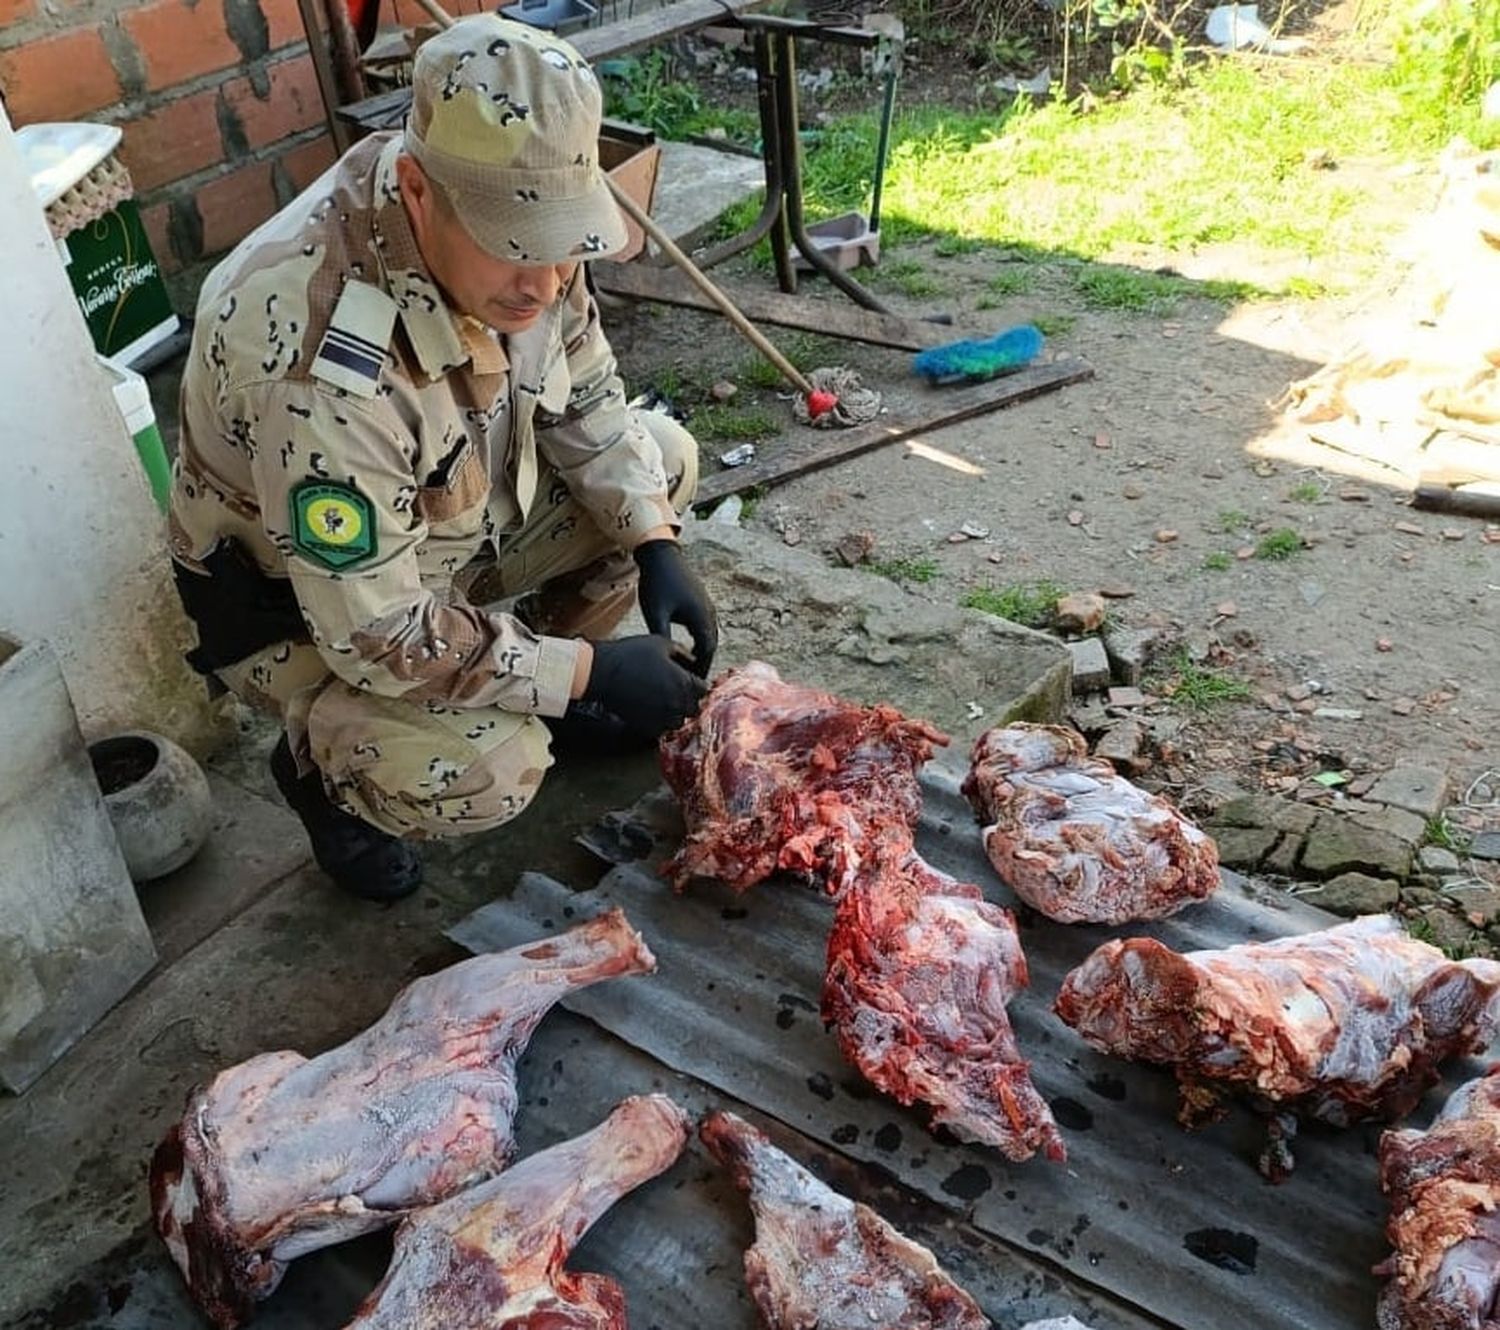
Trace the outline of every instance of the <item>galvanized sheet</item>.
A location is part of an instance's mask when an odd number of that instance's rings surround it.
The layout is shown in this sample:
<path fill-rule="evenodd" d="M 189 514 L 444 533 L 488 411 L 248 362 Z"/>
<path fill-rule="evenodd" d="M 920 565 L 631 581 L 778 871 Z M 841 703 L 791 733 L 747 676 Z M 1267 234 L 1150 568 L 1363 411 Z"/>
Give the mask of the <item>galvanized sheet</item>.
<path fill-rule="evenodd" d="M 1080 1283 L 1111 1291 L 1182 1330 L 1363 1330 L 1371 1324 L 1377 1283 L 1368 1270 L 1384 1254 L 1383 1213 L 1372 1154 L 1379 1128 L 1310 1133 L 1297 1145 L 1298 1171 L 1283 1187 L 1268 1186 L 1252 1167 L 1264 1131 L 1243 1108 L 1204 1133 L 1186 1134 L 1175 1123 L 1175 1084 L 1167 1073 L 1110 1059 L 1089 1049 L 1049 1011 L 1064 974 L 1108 937 L 1148 933 L 1183 951 L 1327 927 L 1332 917 L 1282 896 L 1228 884 L 1213 900 L 1153 925 L 1119 929 L 1062 926 L 1018 910 L 1033 983 L 1010 1007 L 1017 1036 L 1068 1138 L 1070 1162 L 1063 1168 L 1038 1160 L 1016 1166 L 986 1148 L 940 1142 L 924 1129 L 921 1106 L 906 1110 L 873 1090 L 842 1058 L 817 1016 L 830 904 L 804 886 L 771 881 L 738 898 L 712 883 L 675 897 L 649 865 L 660 857 L 665 803 L 658 795 L 594 839 L 596 848 L 638 854 L 657 836 L 650 860 L 616 866 L 593 891 L 579 893 L 538 875 L 523 875 L 513 899 L 490 904 L 451 931 L 456 941 L 475 950 L 502 948 L 612 905 L 622 905 L 661 959 L 658 976 L 588 989 L 564 1004 L 679 1071 L 694 1075 L 850 1157 L 881 1165 L 910 1187 L 969 1216 L 977 1228 L 1051 1261 Z M 980 885 L 999 903 L 1015 904 L 984 858 L 973 819 L 957 792 L 959 771 L 934 763 L 924 776 L 927 803 L 917 845 L 934 866 Z"/>

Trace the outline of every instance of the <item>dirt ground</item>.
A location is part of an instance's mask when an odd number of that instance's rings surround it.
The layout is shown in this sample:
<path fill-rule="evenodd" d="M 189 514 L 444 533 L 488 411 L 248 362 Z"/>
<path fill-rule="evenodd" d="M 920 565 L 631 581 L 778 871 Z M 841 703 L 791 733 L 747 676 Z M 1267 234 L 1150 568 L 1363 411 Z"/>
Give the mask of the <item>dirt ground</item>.
<path fill-rule="evenodd" d="M 849 532 L 873 535 L 873 561 L 933 560 L 936 576 L 903 584 L 912 596 L 954 603 L 974 588 L 1047 580 L 1069 590 L 1109 590 L 1112 622 L 1162 630 L 1165 658 L 1178 657 L 1248 683 L 1249 697 L 1197 710 L 1166 698 L 1151 705 L 1161 743 L 1144 781 L 1201 810 L 1223 801 L 1232 786 L 1325 801 L 1335 796 L 1312 776 L 1337 771 L 1356 795 L 1371 777 L 1400 763 L 1424 763 L 1449 772 L 1460 829 L 1496 826 L 1500 759 L 1500 530 L 1479 520 L 1412 512 L 1405 489 L 1378 481 L 1369 466 L 1309 467 L 1275 404 L 1285 390 L 1346 350 L 1352 320 L 1394 295 L 1400 265 L 1353 299 L 1227 305 L 1190 297 L 1162 316 L 1088 309 L 1068 279 L 1066 262 L 1035 265 L 1031 291 L 979 308 L 987 283 L 1009 256 L 995 250 L 941 257 L 929 243 L 886 252 L 885 264 L 915 261 L 941 292 L 913 297 L 879 283 L 882 299 L 904 315 L 953 314 L 955 338 L 1037 318 L 1072 322 L 1048 341 L 1047 354 L 1084 357 L 1097 371 L 1094 380 L 934 434 L 929 442 L 985 469 L 977 478 L 887 448 L 768 490 L 746 520 L 812 550 L 828 551 Z M 802 434 L 784 400 L 743 382 L 748 349 L 715 317 L 657 306 L 616 307 L 606 317 L 632 388 L 669 383 L 692 408 L 713 380 L 740 381 L 736 405 L 753 399 L 782 425 L 782 433 L 759 444 L 763 459 Z M 926 400 L 938 412 L 942 391 L 919 389 L 904 354 L 824 341 L 818 351 L 854 367 L 899 410 Z M 1210 254 L 1136 254 L 1127 259 L 1140 268 L 1256 281 L 1233 251 Z M 1429 209 L 1439 192 L 1436 163 L 1393 171 L 1388 197 Z M 1266 534 L 1290 529 L 1301 539 L 1289 558 L 1250 557 Z M 703 442 L 705 471 L 714 471 L 731 440 Z M 721 274 L 774 287 L 772 274 L 727 266 Z M 803 283 L 809 299 L 844 300 L 820 281 Z M 965 522 L 990 533 L 981 539 L 953 539 Z M 800 334 L 772 328 L 773 341 L 796 344 Z"/>

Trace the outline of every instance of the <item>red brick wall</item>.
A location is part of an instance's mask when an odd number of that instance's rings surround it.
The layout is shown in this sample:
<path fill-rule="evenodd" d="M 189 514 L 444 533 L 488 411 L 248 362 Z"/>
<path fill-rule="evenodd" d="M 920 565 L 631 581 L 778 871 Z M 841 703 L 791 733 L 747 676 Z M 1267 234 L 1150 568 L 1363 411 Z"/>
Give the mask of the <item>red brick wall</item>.
<path fill-rule="evenodd" d="M 208 261 L 225 250 L 314 179 L 334 158 L 296 0 L 63 0 L 0 0 L 0 90 L 13 125 L 53 120 L 89 120 L 119 124 L 124 134 L 119 154 L 132 173 L 136 193 L 158 260 L 170 275 L 180 310 L 191 313 L 190 303 Z"/>

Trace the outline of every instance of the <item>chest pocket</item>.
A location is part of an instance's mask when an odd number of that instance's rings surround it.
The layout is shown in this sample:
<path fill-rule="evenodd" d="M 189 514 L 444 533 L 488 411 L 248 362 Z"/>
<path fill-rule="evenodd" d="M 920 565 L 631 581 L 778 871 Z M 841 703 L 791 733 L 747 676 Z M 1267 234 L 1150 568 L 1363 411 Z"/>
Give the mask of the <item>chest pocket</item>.
<path fill-rule="evenodd" d="M 472 440 L 466 440 L 427 480 L 418 490 L 414 504 L 415 511 L 431 528 L 452 527 L 452 530 L 435 530 L 434 534 L 461 535 L 470 527 L 478 528 L 482 509 L 490 489 L 489 478 Z"/>

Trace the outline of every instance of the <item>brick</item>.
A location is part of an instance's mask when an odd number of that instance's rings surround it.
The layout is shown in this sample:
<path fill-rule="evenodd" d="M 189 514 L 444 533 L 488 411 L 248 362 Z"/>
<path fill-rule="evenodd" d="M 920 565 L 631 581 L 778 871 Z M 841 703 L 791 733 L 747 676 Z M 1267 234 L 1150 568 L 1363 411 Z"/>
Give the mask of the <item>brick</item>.
<path fill-rule="evenodd" d="M 267 24 L 269 48 L 273 51 L 292 44 L 307 40 L 297 0 L 260 0 L 260 8 Z"/>
<path fill-rule="evenodd" d="M 264 99 L 258 96 L 248 79 L 235 79 L 223 84 L 223 97 L 244 128 L 247 145 L 254 150 L 316 126 L 324 120 L 324 113 L 311 58 L 305 55 L 274 65 L 268 69 L 269 93 Z"/>
<path fill-rule="evenodd" d="M 30 42 L 0 53 L 0 86 L 6 98 L 8 116 L 15 125 L 44 121 L 67 120 L 114 103 L 121 97 L 122 86 L 97 28 L 79 28 Z"/>
<path fill-rule="evenodd" d="M 202 252 L 204 257 L 211 257 L 226 251 L 277 210 L 270 162 L 262 162 L 239 168 L 200 187 L 196 195 L 197 207 L 202 220 Z"/>
<path fill-rule="evenodd" d="M 242 55 L 226 29 L 223 0 L 197 0 L 193 5 L 180 0 L 159 0 L 121 15 L 122 25 L 140 50 L 146 69 L 146 91 L 156 91 L 239 63 Z"/>
<path fill-rule="evenodd" d="M 309 187 L 337 158 L 330 136 L 325 134 L 283 154 L 280 159 L 294 187 L 299 193 Z"/>
<path fill-rule="evenodd" d="M 182 266 L 171 245 L 169 229 L 170 215 L 170 204 L 165 201 L 141 208 L 141 219 L 154 255 L 163 274 L 179 271 Z"/>
<path fill-rule="evenodd" d="M 162 104 L 146 114 L 121 125 L 124 135 L 118 155 L 130 171 L 136 190 L 144 193 L 223 161 L 225 148 L 221 140 L 217 112 L 217 90 L 211 89 Z"/>
<path fill-rule="evenodd" d="M 19 22 L 33 15 L 36 7 L 34 0 L 0 0 L 0 27 L 13 23 Z"/>

